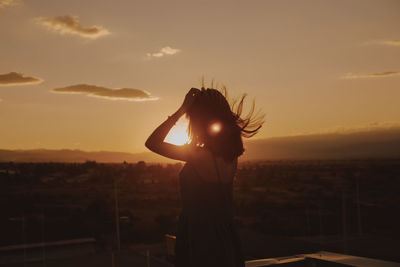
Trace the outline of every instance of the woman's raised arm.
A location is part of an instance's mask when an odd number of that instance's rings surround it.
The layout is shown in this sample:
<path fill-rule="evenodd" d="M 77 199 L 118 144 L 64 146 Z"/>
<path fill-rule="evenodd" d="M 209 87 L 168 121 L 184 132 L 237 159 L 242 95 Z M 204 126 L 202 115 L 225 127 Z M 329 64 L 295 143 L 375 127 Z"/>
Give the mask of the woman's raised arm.
<path fill-rule="evenodd" d="M 188 159 L 191 148 L 192 147 L 188 145 L 180 146 L 170 144 L 163 141 L 171 129 L 182 115 L 186 113 L 187 109 L 191 106 L 195 98 L 196 94 L 199 90 L 192 87 L 186 95 L 183 103 L 179 109 L 165 121 L 153 131 L 154 132 L 150 135 L 145 143 L 145 146 L 152 151 L 163 156 L 173 159 L 178 160 L 187 161 Z"/>

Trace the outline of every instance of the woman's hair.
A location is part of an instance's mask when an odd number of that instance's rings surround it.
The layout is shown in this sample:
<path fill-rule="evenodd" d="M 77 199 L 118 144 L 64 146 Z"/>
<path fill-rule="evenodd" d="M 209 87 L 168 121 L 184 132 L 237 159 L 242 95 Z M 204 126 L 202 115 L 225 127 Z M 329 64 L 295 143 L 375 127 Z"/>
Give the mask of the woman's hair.
<path fill-rule="evenodd" d="M 221 156 L 227 161 L 231 161 L 243 154 L 244 150 L 242 136 L 248 138 L 254 136 L 261 127 L 264 122 L 264 115 L 258 112 L 254 115 L 255 107 L 255 102 L 253 101 L 249 112 L 246 116 L 242 117 L 243 105 L 247 95 L 243 94 L 240 98 L 232 101 L 231 106 L 227 99 L 227 91 L 225 86 L 222 86 L 220 90 L 213 88 L 213 81 L 210 88 L 204 89 L 204 81 L 201 90 L 196 96 L 194 102 L 187 112 L 186 115 L 189 120 L 188 131 L 192 141 L 196 145 L 207 147 L 215 154 Z"/>

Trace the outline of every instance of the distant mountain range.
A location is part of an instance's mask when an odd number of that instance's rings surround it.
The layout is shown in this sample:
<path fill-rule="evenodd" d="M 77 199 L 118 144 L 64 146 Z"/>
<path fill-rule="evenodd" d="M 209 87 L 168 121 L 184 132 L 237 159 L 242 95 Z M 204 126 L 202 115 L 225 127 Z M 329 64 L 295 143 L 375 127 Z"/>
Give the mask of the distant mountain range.
<path fill-rule="evenodd" d="M 245 154 L 240 158 L 242 161 L 261 160 L 281 160 L 290 159 L 297 160 L 334 159 L 391 159 L 396 158 L 400 159 L 400 126 L 385 128 L 377 128 L 353 132 L 346 132 L 315 134 L 281 137 L 251 140 L 245 140 Z M 59 150 L 38 149 L 30 150 L 0 150 L 0 161 L 29 162 L 83 162 L 89 160 L 100 162 L 136 162 L 142 160 L 148 162 L 174 162 L 151 152 L 137 153 L 114 152 L 106 151 L 90 152 L 78 150 L 63 149 Z"/>
<path fill-rule="evenodd" d="M 265 160 L 296 159 L 300 160 L 317 159 L 391 159 L 400 159 L 400 126 L 386 128 L 373 128 L 355 132 L 347 132 L 327 133 L 303 135 L 262 139 L 247 142 L 245 155 L 243 157 L 244 160 Z"/>
<path fill-rule="evenodd" d="M 130 153 L 120 152 L 104 151 L 88 152 L 88 151 L 64 149 L 60 150 L 39 149 L 25 150 L 0 150 L 0 161 L 29 162 L 84 162 L 89 160 L 99 162 L 121 162 L 125 161 L 130 162 L 144 161 L 151 162 L 167 162 L 172 161 L 165 158 L 154 153 L 149 152 L 139 153 Z"/>

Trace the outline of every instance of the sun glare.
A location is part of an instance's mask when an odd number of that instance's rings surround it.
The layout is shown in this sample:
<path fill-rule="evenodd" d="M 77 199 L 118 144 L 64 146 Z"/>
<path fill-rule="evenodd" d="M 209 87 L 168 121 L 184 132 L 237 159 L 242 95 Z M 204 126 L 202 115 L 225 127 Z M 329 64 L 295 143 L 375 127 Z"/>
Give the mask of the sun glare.
<path fill-rule="evenodd" d="M 190 142 L 190 139 L 187 132 L 188 120 L 184 117 L 182 117 L 172 128 L 166 137 L 164 141 L 175 145 L 182 145 L 186 144 Z"/>
<path fill-rule="evenodd" d="M 220 132 L 221 128 L 221 124 L 217 122 L 213 123 L 211 126 L 211 131 L 215 133 L 216 133 Z"/>

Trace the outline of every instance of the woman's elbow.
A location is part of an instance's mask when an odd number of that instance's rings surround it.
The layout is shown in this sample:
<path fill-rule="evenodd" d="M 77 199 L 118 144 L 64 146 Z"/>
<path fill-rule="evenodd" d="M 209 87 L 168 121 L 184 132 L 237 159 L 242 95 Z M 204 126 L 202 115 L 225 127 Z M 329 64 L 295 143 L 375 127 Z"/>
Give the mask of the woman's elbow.
<path fill-rule="evenodd" d="M 146 149 L 147 148 L 151 151 L 157 153 L 157 146 L 154 142 L 149 139 L 145 142 Z"/>
<path fill-rule="evenodd" d="M 152 145 L 150 141 L 149 140 L 148 138 L 145 143 L 145 147 L 152 151 Z"/>

